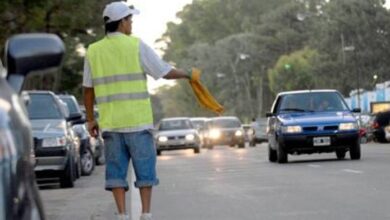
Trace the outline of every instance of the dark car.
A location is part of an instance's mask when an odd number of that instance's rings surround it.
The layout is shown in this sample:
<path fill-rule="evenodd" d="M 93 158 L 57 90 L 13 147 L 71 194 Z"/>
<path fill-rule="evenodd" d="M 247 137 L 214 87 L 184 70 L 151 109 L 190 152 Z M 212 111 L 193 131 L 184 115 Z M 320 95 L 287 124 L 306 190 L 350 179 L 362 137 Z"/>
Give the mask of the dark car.
<path fill-rule="evenodd" d="M 85 119 L 83 118 L 83 114 L 80 108 L 76 99 L 73 95 L 58 95 L 59 98 L 66 103 L 70 114 L 69 119 L 73 124 L 72 128 L 79 139 L 80 145 L 81 169 L 81 173 L 86 176 L 91 175 L 94 169 L 95 165 L 95 158 L 99 157 L 101 152 L 96 152 L 96 146 L 92 140 L 93 139 L 89 134 L 84 123 L 85 123 Z"/>
<path fill-rule="evenodd" d="M 372 133 L 374 141 L 384 143 L 388 142 L 387 141 L 385 135 L 385 127 L 389 125 L 390 123 L 390 111 L 385 111 L 383 112 L 379 112 L 374 115 L 372 119 L 371 126 Z"/>
<path fill-rule="evenodd" d="M 237 117 L 232 116 L 228 117 L 216 117 L 212 118 L 206 123 L 208 134 L 206 135 L 205 144 L 207 148 L 212 148 L 216 145 L 227 145 L 232 146 L 238 145 L 239 148 L 245 148 L 245 143 L 244 130 L 242 126 L 241 121 Z"/>
<path fill-rule="evenodd" d="M 36 174 L 39 179 L 45 179 L 55 177 L 59 177 L 61 187 L 73 187 L 75 179 L 79 177 L 81 172 L 80 145 L 70 123 L 71 119 L 65 103 L 60 100 L 55 94 L 49 91 L 29 91 L 30 102 L 28 106 L 27 106 L 29 118 L 32 125 L 34 140 L 35 138 L 35 151 L 36 163 L 35 170 Z"/>
<path fill-rule="evenodd" d="M 351 159 L 360 159 L 361 155 L 359 133 L 359 128 L 356 120 L 352 113 L 361 111 L 358 109 L 350 110 L 340 93 L 334 90 L 305 90 L 279 93 L 274 102 L 270 113 L 266 113 L 269 118 L 268 122 L 269 154 L 269 160 L 272 162 L 286 163 L 288 160 L 288 154 L 305 154 L 328 152 L 336 152 L 337 158 L 341 159 L 345 158 L 346 152 L 349 151 Z"/>
<path fill-rule="evenodd" d="M 13 37 L 8 41 L 6 49 L 6 56 L 7 70 L 5 70 L 0 61 L 0 202 L 0 219 L 13 220 L 44 220 L 45 216 L 38 189 L 36 184 L 34 172 L 30 157 L 33 146 L 33 142 L 30 122 L 27 117 L 25 105 L 17 94 L 21 90 L 25 77 L 32 71 L 55 67 L 60 65 L 64 51 L 64 47 L 62 41 L 54 35 L 36 34 L 30 34 L 28 35 L 17 35 Z"/>

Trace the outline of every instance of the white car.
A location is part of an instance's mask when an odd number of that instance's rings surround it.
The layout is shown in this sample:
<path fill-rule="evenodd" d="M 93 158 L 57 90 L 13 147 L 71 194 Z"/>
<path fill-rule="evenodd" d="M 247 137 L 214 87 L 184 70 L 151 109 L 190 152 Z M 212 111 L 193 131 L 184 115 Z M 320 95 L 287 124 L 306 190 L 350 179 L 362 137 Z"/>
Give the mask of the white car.
<path fill-rule="evenodd" d="M 200 140 L 198 132 L 191 122 L 189 118 L 186 118 L 166 118 L 161 120 L 157 126 L 157 131 L 155 135 L 156 143 L 156 147 L 157 155 L 160 155 L 163 150 L 193 149 L 195 154 L 200 152 Z"/>

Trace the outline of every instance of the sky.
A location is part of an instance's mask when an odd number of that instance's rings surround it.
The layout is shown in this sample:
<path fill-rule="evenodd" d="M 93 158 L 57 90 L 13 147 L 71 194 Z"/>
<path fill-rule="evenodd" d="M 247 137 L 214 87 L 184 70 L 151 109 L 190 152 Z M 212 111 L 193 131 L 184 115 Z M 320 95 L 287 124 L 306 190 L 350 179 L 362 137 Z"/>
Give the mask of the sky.
<path fill-rule="evenodd" d="M 190 4 L 193 0 L 127 0 L 128 3 L 133 5 L 140 10 L 140 15 L 134 16 L 133 19 L 133 35 L 139 37 L 150 46 L 155 49 L 160 55 L 162 54 L 158 51 L 158 47 L 154 42 L 159 39 L 166 30 L 166 24 L 170 21 L 177 21 L 176 13 L 182 10 L 185 5 Z M 152 93 L 156 92 L 156 90 L 159 86 L 166 85 L 173 85 L 175 82 L 162 79 L 158 80 L 157 81 L 149 77 L 148 82 L 149 91 Z M 387 0 L 385 6 L 390 9 L 390 0 Z"/>
<path fill-rule="evenodd" d="M 136 8 L 140 10 L 140 14 L 133 17 L 133 35 L 138 37 L 142 39 L 145 43 L 152 47 L 160 55 L 162 54 L 158 51 L 158 47 L 154 42 L 159 39 L 166 30 L 166 24 L 170 21 L 177 21 L 176 13 L 182 10 L 185 5 L 190 4 L 193 0 L 127 0 L 128 4 L 132 4 Z M 149 77 L 148 80 L 148 87 L 150 92 L 154 93 L 157 87 L 164 85 L 171 85 L 175 82 L 162 79 L 157 80 L 157 81 Z"/>

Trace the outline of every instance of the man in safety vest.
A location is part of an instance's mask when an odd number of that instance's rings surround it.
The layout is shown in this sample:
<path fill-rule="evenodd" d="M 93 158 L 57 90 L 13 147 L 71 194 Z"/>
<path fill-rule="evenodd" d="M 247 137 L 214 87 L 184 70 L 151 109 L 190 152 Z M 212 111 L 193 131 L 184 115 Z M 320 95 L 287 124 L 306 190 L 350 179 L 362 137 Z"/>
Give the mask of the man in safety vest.
<path fill-rule="evenodd" d="M 128 219 L 125 206 L 125 193 L 129 187 L 127 180 L 128 166 L 131 158 L 136 178 L 135 185 L 140 191 L 142 206 L 141 220 L 148 220 L 152 219 L 150 211 L 152 187 L 158 184 L 156 173 L 156 154 L 153 137 L 150 131 L 153 127 L 153 120 L 151 103 L 147 88 L 146 73 L 156 79 L 162 78 L 169 79 L 191 79 L 190 74 L 174 68 L 159 58 L 153 50 L 138 38 L 131 36 L 132 22 L 132 16 L 140 12 L 122 2 L 113 2 L 105 6 L 103 17 L 105 24 L 106 36 L 88 47 L 84 68 L 83 86 L 84 90 L 84 100 L 88 129 L 92 136 L 97 136 L 100 127 L 105 144 L 106 167 L 105 178 L 105 186 L 106 190 L 112 191 L 118 210 L 118 219 Z M 95 121 L 93 113 L 94 100 L 97 104 L 99 112 L 99 124 Z"/>

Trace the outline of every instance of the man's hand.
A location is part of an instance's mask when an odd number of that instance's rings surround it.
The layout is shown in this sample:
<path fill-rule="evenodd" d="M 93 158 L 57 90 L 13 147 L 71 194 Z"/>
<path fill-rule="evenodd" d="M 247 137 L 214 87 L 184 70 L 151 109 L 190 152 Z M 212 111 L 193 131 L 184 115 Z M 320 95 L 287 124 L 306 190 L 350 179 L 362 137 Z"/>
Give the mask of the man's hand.
<path fill-rule="evenodd" d="M 88 131 L 91 136 L 96 138 L 99 134 L 99 128 L 97 123 L 94 119 L 93 121 L 88 121 L 87 124 Z"/>

